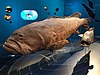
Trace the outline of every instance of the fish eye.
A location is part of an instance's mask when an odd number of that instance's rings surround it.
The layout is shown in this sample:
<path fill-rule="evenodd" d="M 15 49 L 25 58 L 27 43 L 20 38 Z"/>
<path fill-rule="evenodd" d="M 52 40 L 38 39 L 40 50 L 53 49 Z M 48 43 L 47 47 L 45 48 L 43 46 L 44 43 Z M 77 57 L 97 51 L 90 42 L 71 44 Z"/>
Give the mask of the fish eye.
<path fill-rule="evenodd" d="M 22 37 L 24 35 L 21 34 L 18 36 Z"/>
<path fill-rule="evenodd" d="M 16 36 L 18 33 L 15 33 Z"/>

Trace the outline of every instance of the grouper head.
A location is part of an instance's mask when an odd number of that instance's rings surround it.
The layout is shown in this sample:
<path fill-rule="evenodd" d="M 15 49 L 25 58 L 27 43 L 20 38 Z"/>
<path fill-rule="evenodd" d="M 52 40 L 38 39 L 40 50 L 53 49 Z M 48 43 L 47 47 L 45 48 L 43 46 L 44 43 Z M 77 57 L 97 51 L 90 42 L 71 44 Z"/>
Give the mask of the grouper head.
<path fill-rule="evenodd" d="M 41 37 L 40 39 L 39 35 L 35 30 L 33 31 L 34 30 L 30 28 L 30 30 L 28 26 L 24 26 L 26 27 L 23 27 L 17 30 L 9 37 L 5 43 L 4 42 L 3 48 L 12 53 L 19 54 L 28 54 L 34 52 L 36 52 L 34 51 L 39 49 L 37 48 L 41 49 L 38 47 L 43 47 L 41 46 L 42 44 L 43 43 L 37 41 L 41 41 Z"/>

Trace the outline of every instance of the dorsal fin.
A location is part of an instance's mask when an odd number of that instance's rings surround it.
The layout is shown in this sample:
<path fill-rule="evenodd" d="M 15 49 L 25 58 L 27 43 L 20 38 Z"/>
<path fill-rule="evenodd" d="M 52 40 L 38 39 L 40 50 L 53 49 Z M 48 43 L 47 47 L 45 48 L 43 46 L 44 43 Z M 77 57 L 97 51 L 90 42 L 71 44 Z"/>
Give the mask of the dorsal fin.
<path fill-rule="evenodd" d="M 48 19 L 51 18 L 63 18 L 60 16 L 49 16 Z"/>
<path fill-rule="evenodd" d="M 68 17 L 80 17 L 81 15 L 81 13 L 77 12 L 73 14 Z"/>
<path fill-rule="evenodd" d="M 77 12 L 69 16 L 66 17 L 78 17 L 78 19 L 81 15 L 81 13 Z M 67 18 L 64 16 L 49 16 L 48 19 L 51 18 Z"/>

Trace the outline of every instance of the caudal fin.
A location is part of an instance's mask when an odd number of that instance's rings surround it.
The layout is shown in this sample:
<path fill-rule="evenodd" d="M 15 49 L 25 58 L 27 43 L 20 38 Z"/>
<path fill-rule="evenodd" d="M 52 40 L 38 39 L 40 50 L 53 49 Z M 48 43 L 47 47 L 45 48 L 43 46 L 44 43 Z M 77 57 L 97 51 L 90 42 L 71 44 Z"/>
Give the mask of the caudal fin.
<path fill-rule="evenodd" d="M 85 24 L 83 25 L 86 31 L 87 30 L 90 28 L 89 25 L 90 21 L 91 23 L 91 18 L 87 18 L 85 21 Z"/>

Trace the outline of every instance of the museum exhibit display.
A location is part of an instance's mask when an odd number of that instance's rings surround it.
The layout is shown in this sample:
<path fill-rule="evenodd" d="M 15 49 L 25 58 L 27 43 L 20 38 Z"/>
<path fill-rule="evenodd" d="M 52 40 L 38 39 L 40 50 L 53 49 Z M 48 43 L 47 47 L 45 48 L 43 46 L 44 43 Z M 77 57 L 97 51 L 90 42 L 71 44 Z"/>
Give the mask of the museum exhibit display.
<path fill-rule="evenodd" d="M 98 0 L 14 0 L 1 0 L 0 3 L 0 55 L 0 75 L 100 75 L 100 64 L 99 66 L 100 60 L 100 12 L 100 1 Z"/>

